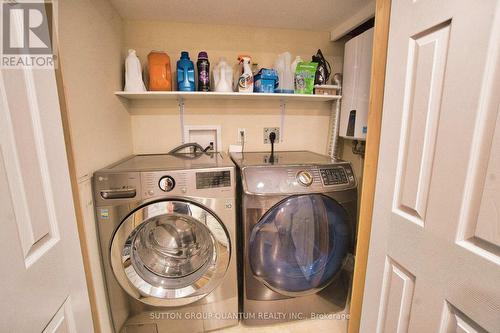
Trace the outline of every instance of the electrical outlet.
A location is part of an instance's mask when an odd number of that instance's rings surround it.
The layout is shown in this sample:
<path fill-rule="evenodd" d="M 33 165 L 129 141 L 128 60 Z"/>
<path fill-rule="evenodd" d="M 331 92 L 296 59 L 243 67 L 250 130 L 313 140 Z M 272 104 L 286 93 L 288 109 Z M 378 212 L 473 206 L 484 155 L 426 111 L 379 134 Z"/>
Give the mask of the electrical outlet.
<path fill-rule="evenodd" d="M 244 128 L 238 128 L 237 135 L 237 143 L 243 143 L 247 142 L 246 133 L 246 129 Z"/>
<path fill-rule="evenodd" d="M 275 140 L 275 144 L 279 143 L 280 139 L 280 128 L 278 127 L 266 127 L 263 132 L 264 144 L 266 144 L 270 143 L 269 137 L 270 133 L 274 132 L 276 136 Z"/>

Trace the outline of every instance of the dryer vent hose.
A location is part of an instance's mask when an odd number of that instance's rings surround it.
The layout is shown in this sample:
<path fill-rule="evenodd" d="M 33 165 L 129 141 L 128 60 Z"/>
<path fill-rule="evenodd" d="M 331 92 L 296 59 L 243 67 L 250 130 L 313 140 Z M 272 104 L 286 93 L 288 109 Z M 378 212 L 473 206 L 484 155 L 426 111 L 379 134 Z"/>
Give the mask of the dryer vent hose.
<path fill-rule="evenodd" d="M 204 148 L 199 144 L 195 142 L 191 142 L 193 143 L 186 143 L 178 146 L 168 152 L 169 155 L 173 155 L 186 148 L 194 147 L 194 154 L 196 154 L 198 149 L 201 153 L 203 153 L 207 154 L 207 150 L 210 149 L 210 146 L 206 147 L 208 148 Z"/>

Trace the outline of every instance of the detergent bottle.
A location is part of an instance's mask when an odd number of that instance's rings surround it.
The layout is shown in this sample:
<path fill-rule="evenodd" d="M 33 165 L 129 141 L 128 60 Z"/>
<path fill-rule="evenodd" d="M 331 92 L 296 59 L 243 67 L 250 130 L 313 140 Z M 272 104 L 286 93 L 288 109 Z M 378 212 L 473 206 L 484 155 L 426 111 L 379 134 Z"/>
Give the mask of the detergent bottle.
<path fill-rule="evenodd" d="M 239 61 L 243 66 L 242 74 L 240 76 L 238 80 L 238 91 L 242 93 L 252 93 L 253 91 L 253 72 L 252 74 L 250 63 L 251 65 L 251 58 L 248 56 L 244 55 L 240 55 L 238 58 Z"/>
<path fill-rule="evenodd" d="M 172 91 L 172 83 L 171 66 L 170 57 L 165 52 L 161 51 L 151 51 L 148 55 L 149 86 L 149 90 L 154 91 Z"/>
<path fill-rule="evenodd" d="M 194 66 L 193 62 L 189 59 L 189 53 L 185 51 L 181 51 L 181 58 L 177 62 L 177 86 L 179 91 L 195 91 L 195 77 Z"/>
<path fill-rule="evenodd" d="M 228 64 L 225 58 L 220 58 L 219 63 L 214 67 L 213 71 L 213 75 L 215 86 L 215 92 L 233 92 L 233 69 Z"/>
<path fill-rule="evenodd" d="M 204 51 L 200 52 L 199 51 L 197 64 L 198 76 L 198 85 L 197 90 L 200 91 L 210 91 L 210 75 L 209 77 L 210 69 L 210 62 L 209 62 L 207 53 Z"/>
<path fill-rule="evenodd" d="M 136 51 L 132 49 L 128 50 L 128 55 L 125 62 L 125 85 L 124 90 L 130 92 L 141 92 L 146 90 L 142 77 L 142 71 L 140 62 L 136 54 Z"/>

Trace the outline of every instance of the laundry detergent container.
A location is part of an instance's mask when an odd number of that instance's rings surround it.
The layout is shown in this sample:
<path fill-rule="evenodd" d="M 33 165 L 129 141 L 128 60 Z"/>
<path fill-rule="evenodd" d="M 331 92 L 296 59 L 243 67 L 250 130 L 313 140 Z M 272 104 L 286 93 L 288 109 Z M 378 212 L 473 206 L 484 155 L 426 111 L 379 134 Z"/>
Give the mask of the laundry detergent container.
<path fill-rule="evenodd" d="M 276 88 L 278 87 L 278 76 L 276 71 L 272 69 L 261 69 L 258 74 L 254 76 L 254 92 L 265 93 L 274 93 Z"/>

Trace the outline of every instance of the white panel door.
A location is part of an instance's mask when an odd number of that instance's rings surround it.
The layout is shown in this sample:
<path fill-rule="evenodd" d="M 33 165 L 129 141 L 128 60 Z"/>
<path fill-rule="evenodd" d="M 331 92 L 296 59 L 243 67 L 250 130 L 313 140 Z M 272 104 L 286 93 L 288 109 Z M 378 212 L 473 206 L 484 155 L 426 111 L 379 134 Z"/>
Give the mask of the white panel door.
<path fill-rule="evenodd" d="M 0 286 L 1 303 L 0 308 L 0 332 L 93 332 L 93 327 L 74 210 L 55 76 L 54 70 L 30 69 L 9 69 L 0 71 L 0 260 L 2 267 Z"/>
<path fill-rule="evenodd" d="M 471 1 L 467 0 L 392 0 L 380 152 L 369 255 L 360 331 L 365 333 L 440 332 L 500 332 L 500 50 L 500 0 Z"/>

